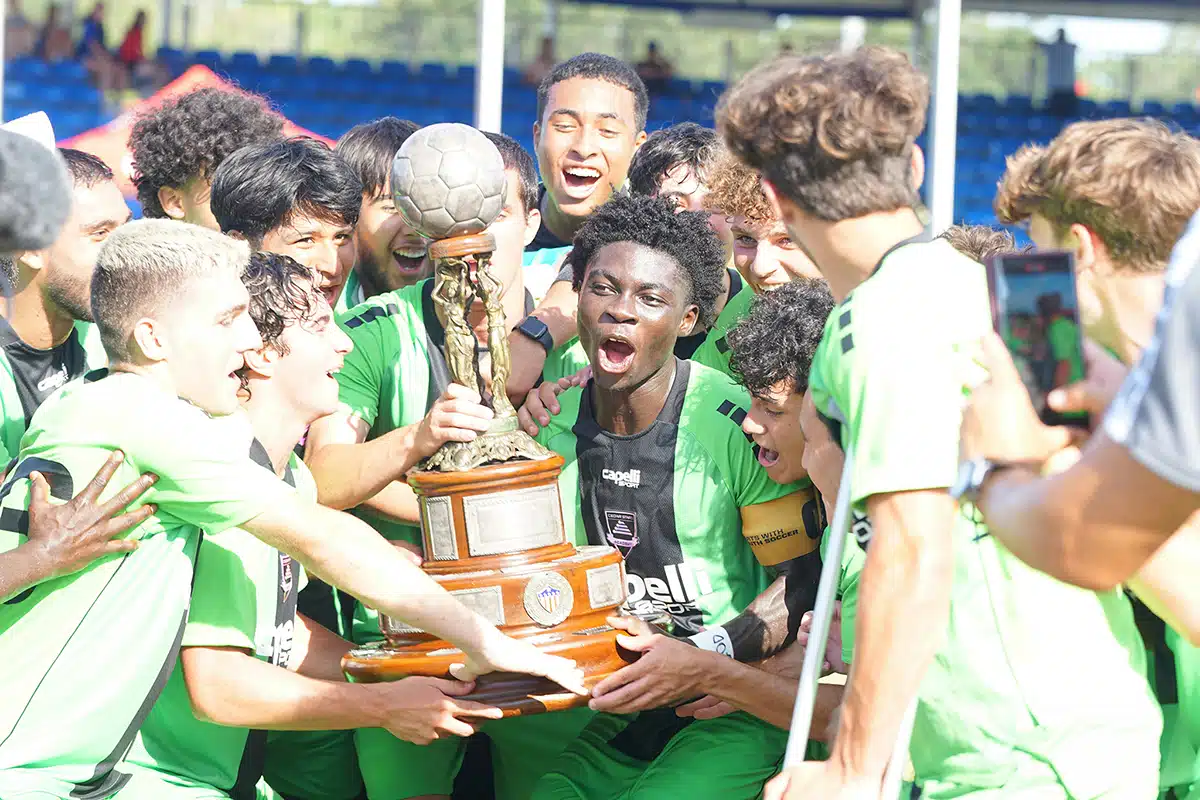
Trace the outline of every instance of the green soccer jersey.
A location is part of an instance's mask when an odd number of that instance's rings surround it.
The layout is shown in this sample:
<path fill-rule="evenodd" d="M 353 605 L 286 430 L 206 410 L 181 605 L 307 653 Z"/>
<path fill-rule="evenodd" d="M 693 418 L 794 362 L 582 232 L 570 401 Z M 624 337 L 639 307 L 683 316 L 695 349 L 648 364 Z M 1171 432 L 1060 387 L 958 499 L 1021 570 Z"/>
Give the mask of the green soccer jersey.
<path fill-rule="evenodd" d="M 750 400 L 744 389 L 719 372 L 696 363 L 677 359 L 674 383 L 656 423 L 635 436 L 617 436 L 604 431 L 595 420 L 588 383 L 559 395 L 561 410 L 540 433 L 537 440 L 566 459 L 559 483 L 568 528 L 575 541 L 616 546 L 625 557 L 628 601 L 635 611 L 649 615 L 666 612 L 681 632 L 693 633 L 736 616 L 771 583 L 768 568 L 802 556 L 810 558 L 814 587 L 819 567 L 818 542 L 822 530 L 812 487 L 777 484 L 768 477 L 740 426 Z"/>
<path fill-rule="evenodd" d="M 724 307 L 710 328 L 702 334 L 698 334 L 699 342 L 690 352 L 681 352 L 678 343 L 674 354 L 682 358 L 687 358 L 733 377 L 729 366 L 730 358 L 726 335 L 731 328 L 747 316 L 755 294 L 744 282 L 739 274 L 734 270 L 729 270 L 730 278 L 729 296 Z M 686 337 L 693 340 L 697 337 Z"/>
<path fill-rule="evenodd" d="M 133 505 L 154 504 L 156 512 L 127 535 L 140 540 L 134 553 L 102 558 L 73 575 L 46 581 L 0 604 L 0 685 L 4 686 L 4 702 L 0 704 L 0 798 L 38 789 L 59 797 L 108 797 L 127 777 L 113 766 L 126 754 L 136 732 L 171 674 L 183 633 L 200 530 L 216 533 L 237 526 L 286 500 L 293 490 L 245 457 L 250 443 L 249 425 L 241 415 L 214 419 L 147 378 L 129 373 L 95 373 L 69 384 L 41 405 L 24 437 L 16 466 L 0 491 L 0 550 L 7 551 L 25 541 L 30 473 L 36 469 L 48 478 L 54 499 L 65 502 L 89 481 L 112 451 L 120 447 L 126 457 L 110 482 L 104 500 L 145 471 L 159 476 L 158 482 Z"/>
<path fill-rule="evenodd" d="M 948 635 L 923 681 L 910 754 L 925 797 L 944 798 L 991 790 L 1012 794 L 1039 789 L 1038 797 L 1152 797 L 1156 786 L 1161 715 L 1145 679 L 1143 650 L 1128 601 L 1119 590 L 1099 593 L 1068 586 L 1026 566 L 1007 551 L 965 510 L 954 528 L 955 569 Z M 832 311 L 809 380 L 816 408 L 839 425 L 843 447 L 855 454 L 850 497 L 860 511 L 872 495 L 950 487 L 956 478 L 962 398 L 985 376 L 974 357 L 979 340 L 991 327 L 984 269 L 939 239 L 929 243 L 909 242 L 888 252 L 872 275 Z"/>
<path fill-rule="evenodd" d="M 1058 316 L 1050 323 L 1047 333 L 1051 354 L 1055 361 L 1067 361 L 1070 367 L 1068 382 L 1073 383 L 1082 379 L 1084 374 L 1081 342 L 1078 326 L 1072 321 L 1064 317 Z"/>
<path fill-rule="evenodd" d="M 7 466 L 19 449 L 20 441 L 34 412 L 52 394 L 68 382 L 82 376 L 86 371 L 106 366 L 107 360 L 96 327 L 90 323 L 76 322 L 73 330 L 64 342 L 48 350 L 39 350 L 24 343 L 5 320 L 0 319 L 0 445 L 0 470 Z"/>
<path fill-rule="evenodd" d="M 378 295 L 340 317 L 339 322 L 354 344 L 337 376 L 342 411 L 359 417 L 371 427 L 367 438 L 374 439 L 396 429 L 419 422 L 451 381 L 444 354 L 445 332 L 435 312 L 433 296 L 434 280 L 428 279 L 397 291 Z M 589 363 L 577 339 L 553 351 L 547 359 L 542 377 L 549 381 L 574 374 Z M 397 523 L 362 507 L 355 512 L 388 539 L 421 544 L 420 526 Z M 382 638 L 373 611 L 357 605 L 353 638 L 359 643 Z M 532 310 L 532 298 L 526 295 L 526 311 Z"/>
<path fill-rule="evenodd" d="M 359 278 L 357 270 L 352 268 L 334 307 L 335 314 L 341 315 L 355 306 L 360 304 L 366 300 L 364 288 Z"/>
<path fill-rule="evenodd" d="M 296 599 L 306 580 L 299 563 L 238 527 L 204 537 L 197 554 L 190 609 L 181 647 L 234 647 L 254 654 L 259 659 L 284 668 L 291 668 L 291 649 L 296 612 Z M 149 770 L 167 786 L 229 792 L 237 786 L 243 793 L 253 787 L 262 771 L 267 734 L 197 720 L 191 705 L 181 663 L 176 663 L 164 691 L 145 720 L 126 761 L 136 769 Z M 310 473 L 296 454 L 292 455 L 283 480 L 312 502 L 316 502 L 316 490 Z M 261 445 L 254 441 L 250 458 L 273 475 L 270 459 Z M 122 798 L 152 800 L 156 789 L 122 794 Z"/>

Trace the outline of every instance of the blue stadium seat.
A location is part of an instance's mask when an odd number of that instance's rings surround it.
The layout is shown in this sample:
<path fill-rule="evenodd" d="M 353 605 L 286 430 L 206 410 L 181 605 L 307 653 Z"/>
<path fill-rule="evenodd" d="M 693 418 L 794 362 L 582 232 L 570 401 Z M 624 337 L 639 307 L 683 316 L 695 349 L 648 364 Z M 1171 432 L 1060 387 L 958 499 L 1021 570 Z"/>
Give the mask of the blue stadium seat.
<path fill-rule="evenodd" d="M 419 71 L 420 76 L 424 79 L 429 80 L 442 80 L 446 78 L 447 74 L 447 70 L 445 64 L 431 63 L 429 64 L 422 64 Z"/>
<path fill-rule="evenodd" d="M 232 54 L 228 59 L 226 63 L 229 68 L 241 72 L 258 71 L 260 66 L 257 54 L 250 52 L 240 51 Z"/>
<path fill-rule="evenodd" d="M 1005 99 L 1003 106 L 1006 112 L 1032 112 L 1033 106 L 1031 97 L 1020 95 L 1011 95 Z"/>
<path fill-rule="evenodd" d="M 6 65 L 6 70 L 11 79 L 30 80 L 46 80 L 50 73 L 50 65 L 38 59 L 28 58 L 21 58 L 13 61 Z"/>
<path fill-rule="evenodd" d="M 182 63 L 186 58 L 185 54 L 182 50 L 175 48 L 162 46 L 157 49 L 157 59 L 162 62 L 170 64 Z"/>
<path fill-rule="evenodd" d="M 222 60 L 221 54 L 215 50 L 202 50 L 194 53 L 192 57 L 193 62 L 202 65 L 206 66 L 214 70 L 221 66 Z"/>
<path fill-rule="evenodd" d="M 1142 106 L 1142 115 L 1159 117 L 1167 115 L 1167 110 L 1163 103 L 1156 101 L 1145 101 Z"/>
<path fill-rule="evenodd" d="M 1097 105 L 1096 112 L 1103 117 L 1121 117 L 1128 116 L 1132 113 L 1129 101 L 1125 100 L 1116 100 L 1103 103 Z"/>
<path fill-rule="evenodd" d="M 373 74 L 373 69 L 370 63 L 364 59 L 352 58 L 344 62 L 342 70 L 347 76 L 368 77 Z"/>
<path fill-rule="evenodd" d="M 379 73 L 381 77 L 391 80 L 407 80 L 411 73 L 408 63 L 396 61 L 384 61 L 380 66 Z"/>
<path fill-rule="evenodd" d="M 1189 120 L 1195 120 L 1200 112 L 1195 105 L 1188 103 L 1179 103 L 1171 107 L 1171 113 L 1173 117 Z"/>
<path fill-rule="evenodd" d="M 322 56 L 315 56 L 308 59 L 305 65 L 305 70 L 313 75 L 330 76 L 334 75 L 337 71 L 337 66 L 333 59 Z"/>
<path fill-rule="evenodd" d="M 269 58 L 266 66 L 269 70 L 283 74 L 294 73 L 298 71 L 298 62 L 295 56 L 288 54 L 273 54 Z"/>
<path fill-rule="evenodd" d="M 88 77 L 87 69 L 82 63 L 75 61 L 59 61 L 48 64 L 48 79 L 61 82 L 87 81 Z"/>

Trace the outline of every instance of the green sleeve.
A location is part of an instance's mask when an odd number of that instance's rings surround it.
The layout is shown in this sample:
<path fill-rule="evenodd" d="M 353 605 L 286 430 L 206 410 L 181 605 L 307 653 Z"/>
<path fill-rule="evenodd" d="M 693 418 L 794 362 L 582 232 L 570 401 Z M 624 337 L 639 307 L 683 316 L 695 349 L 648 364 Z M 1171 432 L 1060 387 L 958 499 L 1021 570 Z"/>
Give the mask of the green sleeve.
<path fill-rule="evenodd" d="M 378 311 L 382 316 L 383 310 L 376 302 L 368 302 L 352 309 L 339 319 L 339 324 L 352 341 L 354 347 L 345 357 L 343 366 L 336 376 L 339 386 L 339 401 L 343 411 L 360 418 L 370 426 L 374 424 L 380 407 L 385 369 L 400 356 L 394 347 L 395 339 L 386 337 L 388 326 L 385 321 L 365 318 Z"/>
<path fill-rule="evenodd" d="M 181 401 L 157 405 L 163 412 L 152 425 L 142 418 L 136 422 L 139 433 L 127 439 L 136 446 L 126 453 L 138 470 L 159 475 L 159 480 L 144 498 L 144 502 L 157 505 L 159 517 L 170 518 L 203 528 L 211 535 L 240 525 L 267 510 L 292 501 L 294 491 L 272 473 L 253 463 L 247 456 L 251 436 L 248 420 L 241 413 L 213 419 L 197 408 Z"/>
<path fill-rule="evenodd" d="M 577 337 L 551 351 L 548 355 L 543 369 L 542 377 L 545 382 L 556 381 L 564 377 L 572 376 L 590 365 L 587 355 Z"/>
<path fill-rule="evenodd" d="M 838 359 L 834 371 L 834 399 L 844 414 L 844 438 L 855 453 L 852 480 L 852 500 L 858 507 L 872 495 L 950 487 L 956 478 L 958 463 L 958 444 L 964 386 L 964 361 L 971 361 L 969 354 L 959 352 L 934 325 L 918 327 L 900 321 L 874 342 L 862 342 Z"/>
<path fill-rule="evenodd" d="M 198 552 L 194 574 L 192 600 L 182 642 L 182 646 L 235 647 L 254 652 L 258 613 L 256 584 L 236 546 L 239 530 L 205 537 Z"/>

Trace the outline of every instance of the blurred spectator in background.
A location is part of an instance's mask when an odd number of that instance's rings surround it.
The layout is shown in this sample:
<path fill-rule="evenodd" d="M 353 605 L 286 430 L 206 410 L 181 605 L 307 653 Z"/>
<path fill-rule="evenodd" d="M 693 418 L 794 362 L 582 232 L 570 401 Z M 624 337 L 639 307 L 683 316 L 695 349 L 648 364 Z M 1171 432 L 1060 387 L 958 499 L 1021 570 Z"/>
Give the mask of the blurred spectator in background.
<path fill-rule="evenodd" d="M 1065 117 L 1074 115 L 1078 106 L 1078 98 L 1076 88 L 1076 46 L 1067 41 L 1065 29 L 1059 28 L 1055 41 L 1042 44 L 1046 56 L 1047 71 L 1048 109 L 1054 114 Z"/>
<path fill-rule="evenodd" d="M 105 50 L 105 44 L 106 38 L 103 20 L 104 12 L 104 4 L 98 2 L 93 7 L 92 12 L 83 20 L 81 37 L 76 49 L 76 57 L 83 60 L 93 53 L 96 49 Z"/>
<path fill-rule="evenodd" d="M 673 74 L 673 67 L 659 52 L 657 42 L 651 41 L 648 45 L 646 57 L 636 65 L 637 74 L 641 77 L 647 88 L 653 94 L 661 94 L 665 92 L 668 82 Z"/>
<path fill-rule="evenodd" d="M 129 82 L 128 75 L 113 53 L 106 48 L 106 37 L 103 20 L 105 8 L 103 3 L 96 3 L 87 17 L 83 20 L 81 36 L 75 50 L 76 57 L 87 69 L 95 85 L 106 94 L 106 99 L 112 101 L 116 100 L 111 94 L 128 88 Z"/>
<path fill-rule="evenodd" d="M 528 66 L 523 74 L 523 79 L 526 84 L 535 87 L 539 86 L 544 78 L 549 75 L 556 63 L 554 52 L 554 38 L 550 36 L 543 36 L 538 57 Z"/>
<path fill-rule="evenodd" d="M 55 4 L 48 8 L 45 22 L 35 48 L 35 55 L 48 62 L 58 61 L 70 58 L 72 51 L 71 35 L 68 27 L 61 21 L 61 11 L 59 5 Z"/>
<path fill-rule="evenodd" d="M 7 0 L 4 45 L 4 56 L 6 60 L 26 56 L 33 52 L 37 38 L 32 26 L 24 14 L 19 0 Z"/>
<path fill-rule="evenodd" d="M 158 89 L 169 77 L 163 67 L 154 60 L 145 58 L 143 37 L 148 15 L 144 10 L 139 10 L 136 14 L 133 22 L 117 51 L 117 66 L 123 71 L 125 85 L 131 85 L 140 92 L 147 93 Z"/>

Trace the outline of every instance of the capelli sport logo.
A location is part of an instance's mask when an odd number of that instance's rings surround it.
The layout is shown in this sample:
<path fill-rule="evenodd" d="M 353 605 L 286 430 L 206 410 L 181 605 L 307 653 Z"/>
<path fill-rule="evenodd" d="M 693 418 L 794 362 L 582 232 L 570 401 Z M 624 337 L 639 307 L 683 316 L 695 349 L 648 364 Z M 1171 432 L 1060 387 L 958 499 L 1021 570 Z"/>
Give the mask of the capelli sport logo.
<path fill-rule="evenodd" d="M 602 476 L 603 479 L 613 483 L 618 487 L 627 488 L 639 488 L 641 480 L 641 470 L 618 471 L 607 469 L 602 469 Z"/>

